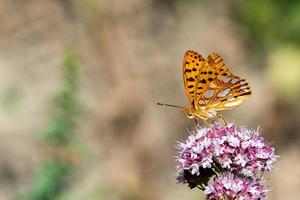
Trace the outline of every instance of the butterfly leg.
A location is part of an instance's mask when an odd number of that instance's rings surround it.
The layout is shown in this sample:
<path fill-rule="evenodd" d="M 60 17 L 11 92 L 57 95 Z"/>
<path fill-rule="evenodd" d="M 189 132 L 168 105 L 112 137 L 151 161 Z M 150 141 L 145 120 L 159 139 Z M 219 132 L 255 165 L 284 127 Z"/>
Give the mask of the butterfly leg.
<path fill-rule="evenodd" d="M 222 116 L 224 115 L 219 114 L 217 115 L 219 119 L 223 122 L 223 124 L 227 126 L 228 124 L 224 117 Z"/>
<path fill-rule="evenodd" d="M 198 122 L 196 118 L 194 118 L 194 119 L 196 126 L 198 126 Z"/>
<path fill-rule="evenodd" d="M 202 128 L 200 127 L 204 125 L 201 125 L 197 119 L 198 118 L 193 119 L 195 120 L 196 128 Z"/>
<path fill-rule="evenodd" d="M 210 126 L 212 125 L 208 123 L 206 119 L 205 121 L 203 118 L 203 121 L 207 128 L 213 128 Z"/>

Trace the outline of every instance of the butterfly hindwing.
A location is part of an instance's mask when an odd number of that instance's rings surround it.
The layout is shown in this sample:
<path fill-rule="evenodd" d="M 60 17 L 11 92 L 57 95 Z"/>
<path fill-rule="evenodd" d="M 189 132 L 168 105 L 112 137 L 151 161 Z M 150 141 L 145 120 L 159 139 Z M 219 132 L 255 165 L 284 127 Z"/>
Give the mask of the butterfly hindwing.
<path fill-rule="evenodd" d="M 215 96 L 209 100 L 206 106 L 210 109 L 213 110 L 217 111 L 221 110 L 230 109 L 235 107 L 239 105 L 251 95 L 251 91 L 247 81 L 236 76 L 235 76 L 229 80 L 228 85 L 227 87 L 223 87 L 217 90 Z"/>
<path fill-rule="evenodd" d="M 250 88 L 245 80 L 233 75 L 225 65 L 223 60 L 221 56 L 215 53 L 210 54 L 205 62 L 204 66 L 199 73 L 196 84 L 197 93 L 198 94 L 194 96 L 195 106 L 196 109 L 202 109 L 213 110 L 215 111 L 229 109 L 237 106 L 245 100 L 251 93 Z"/>
<path fill-rule="evenodd" d="M 185 53 L 183 64 L 183 76 L 185 88 L 186 93 L 190 103 L 193 105 L 194 105 L 194 99 L 197 94 L 196 95 L 196 91 L 197 77 L 202 68 L 203 68 L 205 60 L 204 59 L 200 54 L 194 51 L 190 50 Z"/>

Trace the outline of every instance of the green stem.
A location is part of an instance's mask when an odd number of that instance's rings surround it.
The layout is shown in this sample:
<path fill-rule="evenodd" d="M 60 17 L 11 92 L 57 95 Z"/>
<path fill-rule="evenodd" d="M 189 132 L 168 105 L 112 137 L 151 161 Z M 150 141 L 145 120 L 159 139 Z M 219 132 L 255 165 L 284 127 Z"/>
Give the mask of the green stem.
<path fill-rule="evenodd" d="M 200 190 L 204 191 L 204 190 L 203 186 L 199 185 L 196 187 L 200 189 Z"/>
<path fill-rule="evenodd" d="M 215 166 L 213 166 L 212 169 L 214 173 L 218 176 L 220 175 L 220 174 Z"/>

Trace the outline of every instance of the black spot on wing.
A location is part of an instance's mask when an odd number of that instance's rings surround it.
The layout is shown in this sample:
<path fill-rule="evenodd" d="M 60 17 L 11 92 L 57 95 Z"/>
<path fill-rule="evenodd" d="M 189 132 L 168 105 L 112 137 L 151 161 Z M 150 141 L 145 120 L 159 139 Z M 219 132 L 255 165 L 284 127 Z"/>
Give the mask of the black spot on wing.
<path fill-rule="evenodd" d="M 204 84 L 206 83 L 206 80 L 204 79 L 203 78 L 200 82 Z"/>
<path fill-rule="evenodd" d="M 186 80 L 189 82 L 194 82 L 196 80 L 192 77 L 191 77 Z"/>

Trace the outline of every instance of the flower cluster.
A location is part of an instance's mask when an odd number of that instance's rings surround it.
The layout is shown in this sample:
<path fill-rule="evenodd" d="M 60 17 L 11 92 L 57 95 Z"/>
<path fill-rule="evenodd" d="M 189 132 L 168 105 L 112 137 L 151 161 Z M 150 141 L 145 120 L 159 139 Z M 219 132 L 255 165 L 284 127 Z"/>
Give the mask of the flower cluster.
<path fill-rule="evenodd" d="M 208 199 L 215 199 L 209 197 L 224 192 L 231 196 L 235 193 L 246 196 L 253 197 L 244 199 L 257 199 L 253 193 L 265 196 L 265 191 L 259 181 L 254 182 L 264 171 L 269 171 L 273 168 L 273 164 L 277 157 L 274 153 L 274 148 L 267 144 L 267 142 L 259 135 L 258 131 L 254 131 L 241 127 L 237 127 L 232 124 L 224 125 L 214 123 L 210 129 L 206 128 L 198 129 L 187 138 L 186 142 L 180 142 L 178 146 L 180 153 L 178 160 L 179 162 L 177 179 L 183 183 L 188 183 L 191 188 L 197 187 L 206 191 Z M 228 188 L 219 188 L 218 184 L 223 183 L 229 181 L 232 187 Z M 214 184 L 207 187 L 209 179 L 216 175 Z M 237 183 L 240 187 L 235 187 Z"/>
<path fill-rule="evenodd" d="M 248 177 L 246 178 L 237 176 L 231 173 L 226 173 L 221 176 L 217 177 L 214 181 L 213 184 L 206 186 L 204 192 L 207 196 L 207 199 L 211 200 L 220 199 L 246 199 L 244 200 L 251 199 L 265 199 L 266 197 L 266 191 L 263 186 L 260 182 L 257 182 Z"/>
<path fill-rule="evenodd" d="M 274 152 L 274 148 L 270 147 L 257 131 L 252 131 L 242 127 L 238 128 L 231 124 L 223 127 L 219 124 L 214 124 L 210 130 L 206 128 L 198 130 L 193 134 L 189 136 L 188 140 L 184 143 L 179 143 L 180 155 L 178 159 L 180 163 L 179 169 L 184 170 L 188 169 L 193 174 L 199 174 L 199 168 L 210 168 L 214 165 L 218 164 L 224 169 L 229 169 L 232 171 L 240 171 L 243 175 L 252 176 L 259 172 L 270 171 L 276 158 Z"/>

